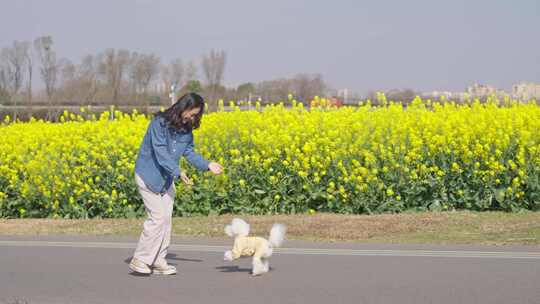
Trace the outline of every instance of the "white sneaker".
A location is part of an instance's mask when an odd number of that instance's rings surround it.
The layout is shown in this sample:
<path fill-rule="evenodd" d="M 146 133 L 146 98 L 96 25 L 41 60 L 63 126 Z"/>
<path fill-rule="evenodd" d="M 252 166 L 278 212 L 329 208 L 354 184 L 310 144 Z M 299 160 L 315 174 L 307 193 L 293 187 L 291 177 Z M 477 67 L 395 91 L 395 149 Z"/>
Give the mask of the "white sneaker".
<path fill-rule="evenodd" d="M 177 273 L 176 267 L 166 264 L 168 263 L 165 263 L 161 264 L 155 264 L 152 266 L 153 274 L 166 275 L 173 275 Z"/>
<path fill-rule="evenodd" d="M 132 271 L 143 274 L 150 274 L 152 271 L 148 265 L 141 261 L 135 258 L 132 258 L 131 263 L 130 261 L 129 267 Z"/>

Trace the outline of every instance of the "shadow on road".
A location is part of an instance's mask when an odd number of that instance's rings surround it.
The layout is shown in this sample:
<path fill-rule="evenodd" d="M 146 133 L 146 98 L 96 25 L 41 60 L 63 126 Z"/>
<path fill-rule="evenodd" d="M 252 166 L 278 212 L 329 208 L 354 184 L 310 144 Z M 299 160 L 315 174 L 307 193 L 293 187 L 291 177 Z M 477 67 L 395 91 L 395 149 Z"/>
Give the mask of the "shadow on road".
<path fill-rule="evenodd" d="M 149 277 L 152 275 L 150 274 L 144 274 L 131 271 L 129 274 L 130 275 L 136 277 Z"/>
<path fill-rule="evenodd" d="M 190 262 L 203 262 L 203 260 L 199 259 L 193 259 L 181 258 L 177 257 L 177 255 L 172 253 L 168 253 L 166 257 L 167 260 L 179 261 Z M 124 263 L 129 264 L 132 258 L 131 256 L 124 260 Z M 177 264 L 173 263 L 168 263 L 171 265 L 177 266 Z"/>
<path fill-rule="evenodd" d="M 221 272 L 251 272 L 251 269 L 247 268 L 241 268 L 238 266 L 219 266 L 215 268 Z"/>
<path fill-rule="evenodd" d="M 177 255 L 172 253 L 168 253 L 170 254 L 167 254 L 166 258 L 171 260 L 178 261 L 195 262 L 203 262 L 203 260 L 199 259 L 193 259 L 181 258 L 177 257 Z"/>

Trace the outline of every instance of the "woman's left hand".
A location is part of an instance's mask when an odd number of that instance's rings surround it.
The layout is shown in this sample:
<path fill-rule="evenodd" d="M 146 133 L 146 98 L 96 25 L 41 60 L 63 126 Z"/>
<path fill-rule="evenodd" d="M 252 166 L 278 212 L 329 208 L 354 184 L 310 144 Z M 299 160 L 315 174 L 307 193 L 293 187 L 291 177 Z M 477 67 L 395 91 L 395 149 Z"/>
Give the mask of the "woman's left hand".
<path fill-rule="evenodd" d="M 223 167 L 219 164 L 215 162 L 211 162 L 208 166 L 209 170 L 214 174 L 221 174 L 223 171 Z"/>
<path fill-rule="evenodd" d="M 193 185 L 193 181 L 184 173 L 182 172 L 180 176 L 180 178 L 184 184 L 189 185 L 187 186 L 191 186 Z"/>

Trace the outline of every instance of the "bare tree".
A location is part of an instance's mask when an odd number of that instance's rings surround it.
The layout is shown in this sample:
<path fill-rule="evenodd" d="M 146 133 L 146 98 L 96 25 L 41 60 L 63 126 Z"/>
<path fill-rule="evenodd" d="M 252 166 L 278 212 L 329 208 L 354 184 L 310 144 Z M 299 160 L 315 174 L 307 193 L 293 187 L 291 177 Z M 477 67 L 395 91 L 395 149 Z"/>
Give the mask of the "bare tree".
<path fill-rule="evenodd" d="M 305 74 L 297 74 L 292 81 L 293 85 L 293 91 L 295 95 L 296 98 L 304 102 L 305 102 L 310 99 L 309 98 L 309 93 L 310 95 L 309 88 L 309 75 Z"/>
<path fill-rule="evenodd" d="M 261 82 L 256 85 L 256 93 L 262 97 L 263 101 L 270 101 L 274 102 L 282 100 L 286 100 L 289 93 L 292 93 L 293 81 L 289 79 L 279 79 L 266 81 Z"/>
<path fill-rule="evenodd" d="M 13 74 L 11 87 L 13 95 L 19 94 L 18 93 L 23 84 L 24 79 L 25 67 L 25 58 L 28 51 L 29 46 L 29 42 L 22 42 L 14 41 L 12 48 L 7 48 L 7 59 L 10 66 Z"/>
<path fill-rule="evenodd" d="M 313 75 L 305 74 L 298 74 L 293 80 L 293 89 L 299 99 L 303 101 L 308 102 L 312 100 L 314 96 L 323 94 L 325 89 L 326 89 L 326 85 L 323 80 L 321 75 L 317 74 Z"/>
<path fill-rule="evenodd" d="M 166 86 L 169 87 L 172 85 L 179 87 L 183 84 L 185 73 L 185 69 L 181 59 L 174 59 L 167 65 L 162 67 L 162 79 Z"/>
<path fill-rule="evenodd" d="M 238 86 L 235 92 L 234 93 L 234 99 L 245 99 L 249 101 L 251 101 L 251 97 L 255 92 L 255 84 L 250 82 L 246 83 L 244 83 Z"/>
<path fill-rule="evenodd" d="M 311 101 L 313 97 L 319 95 L 319 96 L 323 94 L 326 86 L 321 75 L 319 74 L 312 75 L 308 74 L 299 74 L 292 79 L 293 86 L 293 90 L 297 98 L 305 102 Z"/>
<path fill-rule="evenodd" d="M 409 104 L 419 93 L 414 91 L 414 90 L 407 88 L 403 89 L 393 89 L 386 92 L 385 93 L 386 98 L 390 101 L 401 102 L 399 103 L 405 104 Z"/>
<path fill-rule="evenodd" d="M 9 85 L 10 81 L 9 77 L 8 66 L 6 60 L 4 56 L 4 52 L 0 49 L 0 105 L 3 101 L 8 102 L 10 98 L 8 88 L 9 90 Z"/>
<path fill-rule="evenodd" d="M 208 97 L 210 101 L 215 101 L 216 97 L 216 93 L 219 88 L 221 83 L 223 79 L 226 61 L 226 52 L 222 51 L 211 50 L 209 54 L 203 56 L 202 65 L 204 75 L 206 79 L 208 90 L 209 92 Z"/>
<path fill-rule="evenodd" d="M 198 79 L 198 74 L 197 67 L 193 61 L 191 59 L 185 66 L 185 84 L 181 87 L 180 92 L 180 94 L 185 94 L 189 92 L 201 93 L 202 91 L 202 86 L 199 80 Z"/>
<path fill-rule="evenodd" d="M 169 63 L 171 64 L 162 67 L 161 72 L 161 78 L 165 87 L 165 93 L 169 92 L 169 88 L 170 89 L 172 85 L 177 92 L 183 85 L 185 73 L 185 69 L 181 59 L 175 59 Z M 163 94 L 166 95 L 168 94 Z"/>
<path fill-rule="evenodd" d="M 197 68 L 194 62 L 193 61 L 189 61 L 185 68 L 186 83 L 193 80 L 197 80 Z"/>
<path fill-rule="evenodd" d="M 33 94 L 32 90 L 33 72 L 33 53 L 29 43 L 29 47 L 25 57 L 28 76 L 27 85 L 27 102 L 28 110 L 27 108 L 28 115 L 28 119 L 30 119 L 33 115 L 33 98 L 32 100 Z"/>
<path fill-rule="evenodd" d="M 68 59 L 64 58 L 60 60 L 59 65 L 61 71 L 62 81 L 69 81 L 74 79 L 75 77 L 76 72 L 76 68 L 74 64 Z"/>
<path fill-rule="evenodd" d="M 324 80 L 322 75 L 320 74 L 313 74 L 311 78 L 309 87 L 310 91 L 310 98 L 312 98 L 316 95 L 321 96 L 323 96 L 328 87 Z"/>
<path fill-rule="evenodd" d="M 288 79 L 279 79 L 260 82 L 256 86 L 256 93 L 266 101 L 283 101 L 287 100 L 290 93 L 294 94 L 296 99 L 303 102 L 310 102 L 314 96 L 323 96 L 327 87 L 321 75 L 319 74 L 297 74 L 294 78 Z"/>
<path fill-rule="evenodd" d="M 58 66 L 59 68 L 61 79 L 59 86 L 62 92 L 61 96 L 59 96 L 64 102 L 73 103 L 73 101 L 76 97 L 78 88 L 78 84 L 76 78 L 76 66 L 68 59 L 61 59 Z"/>
<path fill-rule="evenodd" d="M 52 100 L 55 90 L 57 81 L 58 67 L 58 63 L 56 57 L 56 53 L 52 49 L 53 41 L 51 36 L 45 36 L 37 38 L 34 42 L 34 45 L 37 52 L 38 52 L 41 64 L 40 69 L 41 78 L 45 84 L 47 99 L 49 106 L 47 113 L 47 119 L 51 119 Z"/>
<path fill-rule="evenodd" d="M 130 75 L 137 95 L 141 95 L 145 103 L 148 110 L 150 103 L 148 96 L 148 92 L 149 86 L 152 81 L 158 75 L 159 71 L 160 62 L 160 58 L 152 54 L 142 54 L 134 53 L 131 59 L 132 60 L 130 72 Z"/>
<path fill-rule="evenodd" d="M 82 60 L 80 64 L 77 69 L 77 77 L 79 85 L 79 99 L 82 104 L 90 104 L 95 103 L 95 99 L 99 89 L 99 67 L 101 60 L 98 56 L 86 55 Z"/>
<path fill-rule="evenodd" d="M 17 109 L 19 97 L 18 94 L 22 86 L 23 86 L 26 66 L 26 58 L 29 47 L 29 42 L 22 42 L 14 41 L 12 47 L 5 48 L 1 51 L 6 64 L 5 67 L 6 78 L 8 81 L 8 85 L 11 101 L 15 107 L 13 113 L 13 119 L 17 120 L 18 109 Z"/>
<path fill-rule="evenodd" d="M 9 101 L 9 87 L 11 83 L 12 74 L 11 72 L 11 68 L 8 62 L 7 57 L 7 52 L 9 52 L 5 49 L 1 49 L 3 50 L 0 50 L 0 91 L 1 89 L 3 96 L 5 93 L 6 101 Z"/>
<path fill-rule="evenodd" d="M 100 65 L 99 70 L 109 88 L 113 104 L 118 105 L 120 91 L 125 75 L 129 66 L 131 54 L 128 50 L 121 50 L 109 49 L 105 51 L 104 56 L 101 56 L 102 60 Z"/>

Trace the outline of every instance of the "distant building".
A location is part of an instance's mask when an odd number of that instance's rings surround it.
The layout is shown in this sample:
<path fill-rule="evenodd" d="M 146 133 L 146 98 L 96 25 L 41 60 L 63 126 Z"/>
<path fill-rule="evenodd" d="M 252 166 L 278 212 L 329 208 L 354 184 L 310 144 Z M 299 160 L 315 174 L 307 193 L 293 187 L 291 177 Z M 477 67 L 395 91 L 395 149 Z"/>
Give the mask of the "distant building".
<path fill-rule="evenodd" d="M 474 83 L 474 84 L 467 86 L 466 93 L 470 94 L 468 95 L 474 98 L 478 98 L 487 97 L 491 95 L 497 95 L 499 92 L 496 87 L 490 85 Z"/>
<path fill-rule="evenodd" d="M 344 104 L 342 103 L 348 104 L 349 100 L 349 91 L 346 87 L 345 89 L 341 89 L 337 91 L 337 95 L 336 97 L 340 99 L 342 104 Z"/>
<path fill-rule="evenodd" d="M 421 95 L 425 98 L 431 98 L 437 100 L 439 100 L 444 97 L 445 99 L 453 101 L 461 101 L 465 99 L 467 94 L 463 92 L 440 91 L 431 91 L 433 92 L 424 93 Z"/>
<path fill-rule="evenodd" d="M 540 84 L 530 83 L 520 83 L 512 86 L 512 97 L 518 99 L 526 101 L 526 100 L 535 99 L 539 99 L 540 101 Z"/>
<path fill-rule="evenodd" d="M 428 93 L 428 96 L 437 99 L 441 99 L 439 98 L 444 97 L 447 99 L 452 99 L 457 94 L 449 91 L 434 91 L 430 93 Z"/>

